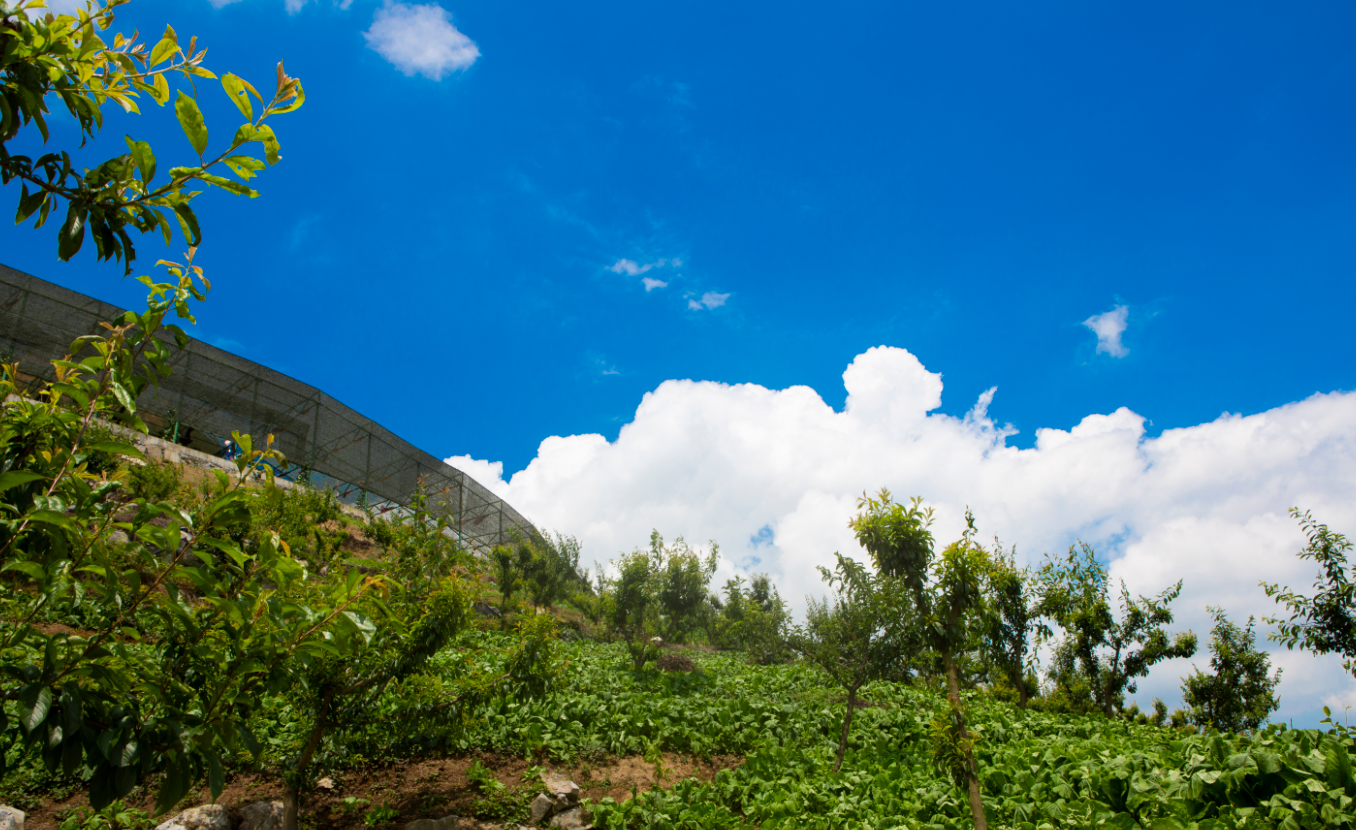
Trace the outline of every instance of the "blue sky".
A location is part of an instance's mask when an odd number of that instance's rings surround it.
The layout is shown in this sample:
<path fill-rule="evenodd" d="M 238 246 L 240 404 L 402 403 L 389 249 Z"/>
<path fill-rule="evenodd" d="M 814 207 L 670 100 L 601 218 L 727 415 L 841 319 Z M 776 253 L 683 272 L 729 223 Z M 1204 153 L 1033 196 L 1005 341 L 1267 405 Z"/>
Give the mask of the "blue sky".
<path fill-rule="evenodd" d="M 1178 623 L 1206 633 L 1205 604 L 1224 605 L 1236 619 L 1275 612 L 1257 581 L 1307 585 L 1312 575 L 1293 558 L 1303 539 L 1284 510 L 1298 503 L 1341 530 L 1356 531 L 1356 384 L 1349 322 L 1356 261 L 1356 8 L 1344 3 L 936 4 L 520 3 L 449 0 L 433 3 L 135 0 L 119 20 L 156 35 L 166 21 L 210 46 L 208 66 L 266 84 L 279 57 L 307 86 L 307 106 L 277 122 L 285 160 L 258 178 L 256 201 L 210 193 L 198 204 L 207 238 L 198 256 L 215 285 L 196 334 L 317 386 L 493 487 L 540 524 L 579 536 L 593 562 L 647 541 L 649 528 L 721 544 L 722 575 L 769 571 L 793 603 L 821 590 L 812 568 L 853 545 L 843 526 L 856 494 L 882 485 L 938 504 L 941 536 L 958 532 L 965 505 L 1031 562 L 1080 538 L 1095 543 L 1133 590 L 1153 593 L 1184 577 Z M 54 232 L 0 227 L 0 262 L 116 303 L 138 303 L 140 286 L 89 253 L 57 263 Z M 1356 683 L 1334 662 L 1283 654 L 1282 716 L 1315 723 L 1319 705 L 1356 705 Z M 164 167 L 189 156 L 171 112 L 111 116 L 88 160 L 130 134 L 153 143 Z M 216 142 L 233 133 L 239 117 L 213 82 L 199 96 Z M 1172 698 L 1186 663 L 1158 669 L 1139 695 Z M 141 239 L 141 268 L 179 250 Z"/>
<path fill-rule="evenodd" d="M 136 0 L 119 20 L 153 33 L 166 21 L 210 46 L 209 66 L 267 83 L 278 57 L 307 85 L 308 105 L 279 122 L 285 162 L 260 178 L 254 202 L 213 193 L 201 201 L 207 239 L 200 256 L 217 288 L 201 316 L 201 335 L 320 386 L 434 453 L 501 458 L 509 471 L 524 467 L 544 435 L 618 431 L 643 393 L 669 377 L 812 387 L 841 407 L 843 365 L 873 344 L 904 346 L 948 379 L 943 411 L 963 413 L 984 388 L 999 387 L 990 415 L 1021 430 L 1010 442 L 1029 447 L 1038 426 L 1071 427 L 1083 414 L 1128 405 L 1160 428 L 1198 423 L 1225 411 L 1249 413 L 1356 383 L 1345 321 L 1352 302 L 1356 56 L 1348 47 L 1354 20 L 1347 4 L 1036 4 L 809 4 L 601 3 L 580 5 L 462 2 L 445 9 L 481 55 L 468 69 L 407 77 L 364 39 L 381 5 L 309 3 L 290 15 L 281 0 L 246 0 L 216 9 L 209 2 Z M 134 303 L 138 288 L 88 254 L 60 265 L 50 233 L 3 229 L 4 263 L 110 300 Z M 110 120 L 106 138 L 150 138 L 164 160 L 188 150 L 168 111 Z M 1098 354 L 1085 318 L 1126 305 L 1125 357 Z M 215 136 L 228 136 L 238 118 L 210 82 L 201 92 Z M 683 262 L 645 274 L 670 283 L 647 293 L 640 278 L 605 270 L 619 260 Z M 730 296 L 716 309 L 687 307 L 709 291 Z M 146 238 L 141 261 L 147 269 L 162 252 Z"/>

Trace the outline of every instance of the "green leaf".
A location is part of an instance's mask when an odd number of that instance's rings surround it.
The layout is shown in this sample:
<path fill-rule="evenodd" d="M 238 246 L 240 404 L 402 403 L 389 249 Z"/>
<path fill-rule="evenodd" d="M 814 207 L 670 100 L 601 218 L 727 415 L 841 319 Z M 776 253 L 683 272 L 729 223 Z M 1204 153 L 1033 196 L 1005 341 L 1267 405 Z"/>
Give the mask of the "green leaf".
<path fill-rule="evenodd" d="M 131 152 L 132 157 L 138 169 L 143 183 L 148 185 L 154 177 L 156 170 L 156 159 L 148 142 L 134 140 L 129 136 L 125 136 L 125 140 Z"/>
<path fill-rule="evenodd" d="M 249 93 L 253 92 L 257 98 L 258 94 L 249 83 L 230 72 L 221 77 L 222 84 L 226 92 L 241 112 L 248 120 L 253 121 L 253 113 L 252 104 L 249 98 Z"/>
<path fill-rule="evenodd" d="M 183 130 L 197 154 L 201 157 L 205 151 L 208 141 L 208 133 L 201 113 L 195 100 L 181 89 L 175 104 L 176 114 Z"/>
<path fill-rule="evenodd" d="M 19 696 L 19 709 L 21 723 L 25 731 L 31 733 L 43 723 L 50 709 L 52 701 L 52 693 L 46 686 L 32 685 L 24 689 Z"/>
<path fill-rule="evenodd" d="M 244 155 L 234 155 L 223 159 L 224 163 L 243 179 L 247 180 L 255 176 L 255 171 L 263 170 L 266 166 L 264 162 L 252 156 Z"/>
<path fill-rule="evenodd" d="M 77 525 L 66 515 L 49 509 L 39 509 L 30 513 L 27 517 L 30 521 L 53 525 L 74 534 L 78 534 L 80 531 Z"/>
<path fill-rule="evenodd" d="M 36 562 L 23 560 L 6 563 L 0 570 L 1 571 L 16 571 L 27 574 L 35 580 L 41 581 L 46 578 L 46 572 L 42 566 Z"/>
<path fill-rule="evenodd" d="M 110 382 L 110 388 L 119 403 L 130 412 L 136 412 L 135 402 L 132 396 L 126 388 L 126 387 L 116 381 Z"/>
<path fill-rule="evenodd" d="M 224 778 L 221 760 L 219 756 L 215 753 L 207 753 L 209 788 L 214 802 L 220 795 L 224 788 Z"/>
<path fill-rule="evenodd" d="M 198 246 L 201 242 L 201 234 L 195 214 L 187 204 L 174 206 L 174 213 L 179 222 L 184 235 L 190 246 Z"/>
<path fill-rule="evenodd" d="M 177 36 L 172 27 L 167 26 L 164 35 L 151 52 L 148 65 L 153 67 L 161 62 L 169 55 L 175 52 L 178 47 L 177 40 Z"/>
<path fill-rule="evenodd" d="M 58 255 L 61 260 L 67 261 L 77 253 L 82 246 L 87 213 L 76 201 L 69 204 L 67 217 L 58 233 Z"/>
<path fill-rule="evenodd" d="M 150 84 L 149 93 L 158 104 L 162 105 L 168 102 L 170 90 L 167 79 L 163 73 L 156 75 L 152 84 Z"/>
<path fill-rule="evenodd" d="M 100 452 L 117 455 L 128 456 L 139 459 L 144 459 L 144 455 L 135 445 L 114 441 L 104 441 L 90 444 L 86 449 L 93 452 Z M 0 490 L 3 490 L 3 476 L 0 476 Z"/>
<path fill-rule="evenodd" d="M 28 483 L 34 481 L 46 479 L 48 477 L 32 471 L 13 470 L 0 474 L 0 493 L 13 487 Z"/>
<path fill-rule="evenodd" d="M 260 125 L 256 127 L 250 124 L 246 124 L 239 127 L 231 147 L 237 147 L 245 143 L 256 141 L 263 143 L 265 147 L 265 158 L 269 165 L 276 164 L 280 159 L 280 146 L 271 128 L 267 125 Z"/>
<path fill-rule="evenodd" d="M 247 186 L 222 177 L 209 174 L 201 174 L 199 179 L 213 185 L 221 188 L 237 195 L 245 195 L 253 198 L 258 196 L 257 192 Z"/>
<path fill-rule="evenodd" d="M 20 224 L 32 215 L 41 206 L 48 196 L 47 191 L 39 190 L 32 194 L 28 193 L 26 183 L 21 188 L 21 196 L 16 216 L 15 225 Z"/>

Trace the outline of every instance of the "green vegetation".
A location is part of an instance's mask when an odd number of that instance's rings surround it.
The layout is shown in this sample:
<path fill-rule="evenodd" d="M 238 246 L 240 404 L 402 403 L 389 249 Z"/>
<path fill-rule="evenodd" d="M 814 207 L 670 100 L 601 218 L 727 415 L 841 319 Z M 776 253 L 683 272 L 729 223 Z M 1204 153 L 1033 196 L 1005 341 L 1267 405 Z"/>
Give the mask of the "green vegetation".
<path fill-rule="evenodd" d="M 1142 713 L 1124 699 L 1157 663 L 1196 652 L 1194 633 L 1168 634 L 1181 582 L 1152 597 L 1133 598 L 1122 584 L 1116 617 L 1106 565 L 1081 543 L 1034 571 L 1017 567 L 1014 552 L 978 545 L 973 515 L 960 539 L 937 551 L 930 509 L 880 494 L 862 498 L 851 526 L 872 564 L 837 556 L 833 570 L 821 569 L 830 596 L 810 602 L 804 626 L 795 626 L 766 575 L 710 588 L 720 558 L 654 532 L 649 547 L 621 555 L 590 580 L 577 541 L 561 535 L 512 540 L 482 555 L 459 547 L 446 521 L 418 498 L 393 520 L 353 517 L 327 492 L 277 487 L 270 470 L 284 462 L 267 437 L 240 435 L 236 470 L 191 483 L 178 468 L 145 461 L 126 436 L 146 430 L 135 402 L 164 375 L 186 336 L 168 318 L 187 319 L 210 287 L 190 252 L 162 284 L 147 278 L 148 308 L 112 320 L 104 333 L 79 339 L 45 388 L 19 389 L 17 365 L 0 366 L 0 733 L 0 791 L 17 804 L 84 793 L 90 804 L 61 816 L 61 828 L 139 828 L 153 823 L 133 802 L 153 789 L 155 815 L 185 804 L 204 781 L 213 799 L 238 775 L 282 782 L 285 830 L 297 830 L 321 772 L 361 771 L 406 759 L 468 759 L 469 811 L 486 818 L 522 821 L 542 767 L 643 757 L 650 788 L 592 802 L 599 826 L 700 828 L 1007 827 L 1034 830 L 1093 827 L 1204 830 L 1356 826 L 1355 734 L 1327 719 L 1325 731 L 1266 726 L 1277 680 L 1252 635 L 1216 608 L 1210 676 L 1198 671 L 1184 682 L 1188 711 Z M 102 258 L 134 258 L 126 228 L 168 231 L 167 210 L 195 245 L 200 235 L 184 188 L 199 180 L 240 194 L 254 192 L 206 171 L 220 162 L 244 179 L 277 160 L 278 143 L 263 119 L 301 106 L 301 85 L 278 68 L 278 91 L 255 119 L 248 83 L 227 74 L 222 85 L 248 120 L 222 155 L 206 160 L 207 130 L 192 96 L 180 91 L 174 110 L 200 162 L 154 189 L 151 148 L 129 138 L 129 153 L 77 176 L 63 152 L 33 161 L 2 149 L 27 124 L 42 131 L 47 96 L 62 101 L 92 139 L 108 100 L 130 107 L 137 94 L 168 102 L 168 73 L 210 78 L 193 43 L 183 52 L 172 30 L 150 51 L 118 36 L 110 49 L 94 35 L 113 23 L 109 10 L 52 17 L 0 0 L 0 174 L 22 182 L 19 221 L 68 205 L 57 248 L 68 259 L 90 229 Z M 1315 596 L 1264 586 L 1292 615 L 1276 622 L 1281 643 L 1356 662 L 1348 539 L 1296 511 L 1320 570 Z M 440 792 L 425 793 L 417 809 L 375 790 L 333 801 L 328 820 L 376 828 L 439 806 Z M 670 780 L 682 756 L 728 761 L 708 780 Z M 504 784 L 500 762 L 527 759 L 517 785 Z M 1055 641 L 1042 686 L 1033 652 Z M 479 620 L 470 612 L 498 599 L 500 621 Z M 263 142 L 265 161 L 231 153 L 251 141 Z"/>

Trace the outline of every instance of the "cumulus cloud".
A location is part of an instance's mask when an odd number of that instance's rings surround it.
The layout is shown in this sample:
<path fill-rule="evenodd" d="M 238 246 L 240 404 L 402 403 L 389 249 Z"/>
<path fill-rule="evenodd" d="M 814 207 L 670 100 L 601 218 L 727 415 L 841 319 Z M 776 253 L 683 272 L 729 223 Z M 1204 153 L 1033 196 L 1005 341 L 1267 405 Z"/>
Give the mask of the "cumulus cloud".
<path fill-rule="evenodd" d="M 1106 353 L 1118 358 L 1128 355 L 1128 350 L 1122 343 L 1121 338 L 1127 326 L 1128 306 L 1118 305 L 1111 311 L 1090 317 L 1081 324 L 1095 333 L 1097 337 L 1097 353 Z"/>
<path fill-rule="evenodd" d="M 688 308 L 693 310 L 712 309 L 722 306 L 731 295 L 727 293 L 722 294 L 714 292 L 707 292 L 699 299 L 689 299 Z"/>
<path fill-rule="evenodd" d="M 594 563 L 645 544 L 651 531 L 720 543 L 723 559 L 717 581 L 752 571 L 768 572 L 784 596 L 803 609 L 804 596 L 824 593 L 814 566 L 831 563 L 833 551 L 865 559 L 846 526 L 860 494 L 886 485 L 900 497 L 923 495 L 938 509 L 937 539 L 944 543 L 960 535 L 966 506 L 973 508 L 985 539 L 995 533 L 1028 563 L 1062 552 L 1078 537 L 1096 546 L 1133 593 L 1151 594 L 1183 578 L 1176 630 L 1191 628 L 1207 643 L 1210 625 L 1206 605 L 1222 606 L 1238 622 L 1278 612 L 1258 586 L 1259 579 L 1307 590 L 1313 569 L 1294 557 L 1304 538 L 1285 510 L 1294 504 L 1309 508 L 1336 529 L 1356 530 L 1356 393 L 1321 394 L 1248 417 L 1225 414 L 1215 421 L 1146 437 L 1144 417 L 1125 408 L 1085 417 L 1071 429 L 1039 429 L 1029 450 L 1006 446 L 1011 430 L 995 425 L 988 415 L 994 391 L 990 389 L 963 418 L 940 414 L 943 381 L 905 350 L 878 346 L 856 357 L 844 374 L 847 405 L 837 412 L 812 389 L 672 380 L 647 393 L 614 442 L 595 434 L 545 438 L 531 463 L 505 483 L 495 469 L 490 481 L 468 470 L 541 526 L 578 536 Z M 1284 667 L 1281 717 L 1312 725 L 1324 700 L 1356 701 L 1356 685 L 1336 660 L 1280 651 L 1275 664 Z M 1202 650 L 1195 659 L 1157 667 L 1136 696 L 1143 708 L 1157 695 L 1172 703 L 1192 662 L 1207 669 L 1210 656 Z"/>
<path fill-rule="evenodd" d="M 436 82 L 451 72 L 468 69 L 480 55 L 477 45 L 453 25 L 450 14 L 438 4 L 410 5 L 397 2 L 389 2 L 376 12 L 371 27 L 363 34 L 369 46 L 408 76 L 420 74 Z M 300 4 L 305 0 L 287 0 L 290 11 L 292 2 Z"/>
<path fill-rule="evenodd" d="M 645 287 L 647 293 L 657 288 L 662 288 L 667 287 L 669 283 L 661 280 L 649 277 L 644 277 L 642 281 Z"/>

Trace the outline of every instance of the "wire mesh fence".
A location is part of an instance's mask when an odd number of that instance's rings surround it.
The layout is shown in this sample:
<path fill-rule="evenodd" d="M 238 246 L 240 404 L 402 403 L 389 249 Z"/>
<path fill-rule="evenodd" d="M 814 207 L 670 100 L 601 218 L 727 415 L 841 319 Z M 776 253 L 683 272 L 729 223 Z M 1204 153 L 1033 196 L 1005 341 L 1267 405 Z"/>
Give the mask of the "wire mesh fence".
<path fill-rule="evenodd" d="M 172 361 L 174 372 L 137 400 L 138 411 L 154 435 L 215 455 L 226 451 L 230 432 L 248 433 L 258 441 L 272 433 L 289 466 L 279 472 L 287 477 L 312 474 L 312 481 L 333 486 L 346 501 L 365 500 L 370 506 L 408 508 L 418 492 L 425 495 L 427 508 L 446 517 L 468 548 L 481 549 L 538 533 L 526 518 L 467 474 L 417 448 L 322 391 L 273 370 L 192 338 Z M 63 358 L 75 338 L 100 331 L 99 325 L 124 313 L 121 309 L 0 264 L 0 350 L 6 362 L 18 362 L 21 378 L 32 382 L 52 380 L 51 360 Z"/>

